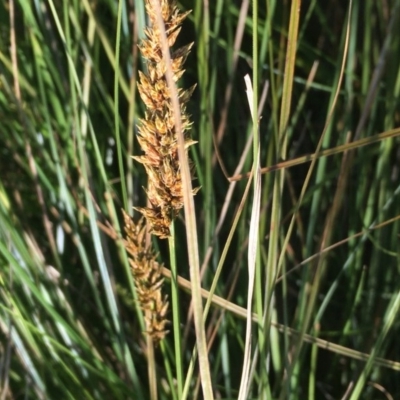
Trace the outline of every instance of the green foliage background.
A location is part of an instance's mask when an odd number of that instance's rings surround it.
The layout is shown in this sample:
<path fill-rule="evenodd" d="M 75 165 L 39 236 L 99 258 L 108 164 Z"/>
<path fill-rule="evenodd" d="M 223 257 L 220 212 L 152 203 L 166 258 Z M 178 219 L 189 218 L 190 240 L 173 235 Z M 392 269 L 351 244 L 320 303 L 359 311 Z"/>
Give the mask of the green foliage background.
<path fill-rule="evenodd" d="M 400 130 L 400 0 L 303 1 L 299 9 L 299 26 L 294 59 L 287 57 L 287 44 L 293 42 L 291 6 L 300 6 L 300 1 L 195 0 L 178 2 L 180 10 L 192 9 L 178 40 L 180 46 L 195 41 L 180 86 L 198 85 L 189 106 L 193 121 L 192 137 L 199 143 L 190 149 L 200 190 L 195 199 L 201 264 L 205 260 L 203 286 L 208 290 L 221 260 L 224 264 L 215 293 L 244 308 L 247 295 L 247 254 L 251 198 L 239 207 L 248 179 L 231 184 L 222 171 L 233 176 L 253 127 L 245 92 L 244 75 L 249 72 L 259 93 L 261 165 L 266 167 L 345 144 L 336 154 L 313 161 L 304 156 L 296 166 L 263 173 L 254 304 L 259 324 L 253 325 L 253 363 L 248 399 L 358 399 L 399 398 L 400 270 L 399 202 Z M 137 48 L 146 26 L 143 0 L 113 1 L 1 1 L 0 6 L 0 389 L 1 399 L 150 399 L 142 315 L 135 300 L 135 291 L 124 247 L 112 234 L 121 234 L 122 208 L 133 213 L 132 207 L 145 205 L 145 170 L 129 156 L 141 154 L 135 139 L 139 118 L 145 113 L 136 88 L 137 71 L 144 67 Z M 243 358 L 245 323 L 237 314 L 212 307 L 206 325 L 214 393 L 217 398 L 237 399 Z M 172 333 L 155 353 L 158 398 L 178 399 Z M 183 345 L 180 351 L 185 375 L 196 340 L 190 312 L 190 295 L 182 291 L 180 297 Z M 176 221 L 176 248 L 179 275 L 189 278 L 183 217 Z M 304 341 L 307 334 L 344 347 L 341 353 L 333 346 L 330 351 Z M 190 381 L 188 398 L 201 398 L 197 368 Z M 160 259 L 168 266 L 168 247 L 165 241 L 154 241 Z M 298 331 L 279 333 L 270 319 Z M 252 153 L 246 154 L 241 174 L 251 170 Z M 293 89 L 285 86 L 291 79 L 287 65 L 294 66 Z M 232 237 L 228 235 L 238 211 L 241 215 Z M 286 108 L 290 112 L 287 127 L 281 123 Z M 369 355 L 366 361 L 352 349 Z M 258 7 L 257 17 L 252 17 L 252 7 Z M 257 35 L 257 51 L 251 47 Z M 216 145 L 223 165 L 216 158 Z"/>

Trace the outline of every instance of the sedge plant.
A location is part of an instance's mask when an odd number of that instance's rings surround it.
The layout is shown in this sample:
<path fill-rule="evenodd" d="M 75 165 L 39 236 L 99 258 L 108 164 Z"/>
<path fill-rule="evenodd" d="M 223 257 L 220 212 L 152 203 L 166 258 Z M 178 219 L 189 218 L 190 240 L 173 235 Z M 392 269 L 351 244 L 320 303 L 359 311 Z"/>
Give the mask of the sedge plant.
<path fill-rule="evenodd" d="M 198 399 L 355 399 L 400 398 L 399 320 L 400 297 L 399 272 L 399 200 L 400 74 L 399 39 L 400 1 L 351 1 L 199 0 L 43 1 L 0 0 L 0 398 L 133 399 L 169 400 Z"/>

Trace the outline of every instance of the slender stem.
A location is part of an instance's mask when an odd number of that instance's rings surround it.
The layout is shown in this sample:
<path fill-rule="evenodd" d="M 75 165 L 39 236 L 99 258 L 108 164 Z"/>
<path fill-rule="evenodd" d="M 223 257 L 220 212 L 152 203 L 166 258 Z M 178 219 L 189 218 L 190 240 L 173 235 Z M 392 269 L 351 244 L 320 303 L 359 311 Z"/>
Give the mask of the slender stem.
<path fill-rule="evenodd" d="M 175 244 L 175 237 L 174 222 L 172 222 L 170 228 L 171 235 L 168 240 L 170 257 L 171 275 L 171 294 L 172 304 L 173 324 L 173 328 L 175 352 L 176 369 L 178 390 L 178 398 L 182 398 L 183 386 L 183 369 L 181 353 L 182 353 L 181 335 L 179 305 L 179 296 L 177 280 L 178 273 L 177 270 Z"/>
<path fill-rule="evenodd" d="M 157 23 L 160 30 L 163 57 L 166 64 L 166 78 L 171 95 L 171 99 L 172 107 L 175 118 L 175 125 L 177 136 L 178 152 L 181 170 L 186 228 L 187 245 L 189 258 L 189 266 L 192 288 L 192 295 L 196 336 L 196 343 L 198 350 L 198 354 L 200 374 L 204 398 L 208 400 L 214 399 L 208 354 L 206 336 L 203 315 L 203 308 L 201 296 L 201 287 L 200 268 L 195 206 L 194 204 L 190 170 L 185 147 L 185 143 L 183 135 L 178 91 L 174 79 L 171 58 L 160 5 L 156 0 L 154 4 L 157 15 Z"/>
<path fill-rule="evenodd" d="M 115 133 L 116 141 L 117 145 L 118 159 L 118 164 L 121 180 L 121 188 L 123 200 L 124 207 L 125 209 L 128 203 L 124 168 L 122 150 L 121 140 L 119 127 L 120 122 L 119 120 L 120 116 L 119 111 L 119 69 L 118 62 L 119 64 L 120 46 L 121 23 L 122 17 L 122 6 L 124 2 L 120 1 L 118 6 L 117 23 L 117 29 L 115 49 L 115 57 L 116 63 L 114 85 L 114 111 Z"/>
<path fill-rule="evenodd" d="M 174 378 L 172 372 L 172 370 L 168 355 L 168 350 L 166 346 L 166 344 L 164 340 L 163 339 L 160 343 L 160 349 L 163 355 L 164 367 L 167 377 L 168 382 L 171 389 L 172 400 L 179 400 L 176 388 L 174 384 Z"/>
<path fill-rule="evenodd" d="M 157 376 L 155 362 L 154 351 L 154 347 L 153 340 L 150 335 L 146 335 L 147 348 L 148 366 L 149 387 L 150 395 L 150 399 L 153 400 L 157 400 L 158 398 L 157 387 Z"/>

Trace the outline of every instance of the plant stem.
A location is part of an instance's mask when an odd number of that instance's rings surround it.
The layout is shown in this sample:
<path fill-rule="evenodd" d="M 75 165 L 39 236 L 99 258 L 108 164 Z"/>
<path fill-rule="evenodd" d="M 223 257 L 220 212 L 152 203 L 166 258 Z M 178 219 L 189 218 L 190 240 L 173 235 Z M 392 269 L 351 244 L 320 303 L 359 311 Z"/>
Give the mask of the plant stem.
<path fill-rule="evenodd" d="M 168 238 L 171 270 L 171 295 L 172 303 L 173 327 L 176 368 L 178 391 L 178 398 L 181 398 L 183 390 L 183 370 L 181 353 L 182 353 L 181 335 L 180 324 L 179 301 L 179 297 L 177 279 L 178 274 L 177 271 L 175 241 L 175 235 L 174 222 L 172 222 L 170 228 L 171 236 Z"/>

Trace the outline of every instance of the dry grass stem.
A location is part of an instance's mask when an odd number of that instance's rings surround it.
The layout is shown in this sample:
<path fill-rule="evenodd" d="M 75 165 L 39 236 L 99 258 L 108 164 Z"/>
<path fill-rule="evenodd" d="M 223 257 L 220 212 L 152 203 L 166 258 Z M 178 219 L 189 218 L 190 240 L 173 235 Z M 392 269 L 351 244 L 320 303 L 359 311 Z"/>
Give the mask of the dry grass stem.
<path fill-rule="evenodd" d="M 139 72 L 139 79 L 138 90 L 147 110 L 139 128 L 138 141 L 145 155 L 133 157 L 143 164 L 149 178 L 147 194 L 151 207 L 137 208 L 146 218 L 150 226 L 150 232 L 162 238 L 167 238 L 170 234 L 170 225 L 172 220 L 183 206 L 182 181 L 178 153 L 176 123 L 171 98 L 171 94 L 165 77 L 166 65 L 162 55 L 160 31 L 157 26 L 154 1 L 160 2 L 169 47 L 173 46 L 180 31 L 180 25 L 189 12 L 181 13 L 177 10 L 176 1 L 164 0 L 146 0 L 146 9 L 152 25 L 145 30 L 146 38 L 140 46 L 141 55 L 146 59 L 148 73 Z M 179 89 L 178 93 L 181 113 L 181 124 L 185 139 L 185 146 L 187 150 L 194 142 L 188 135 L 188 130 L 191 124 L 185 106 L 194 90 L 194 86 L 187 90 Z M 193 44 L 189 44 L 171 52 L 172 68 L 175 83 L 184 73 L 182 66 Z"/>

